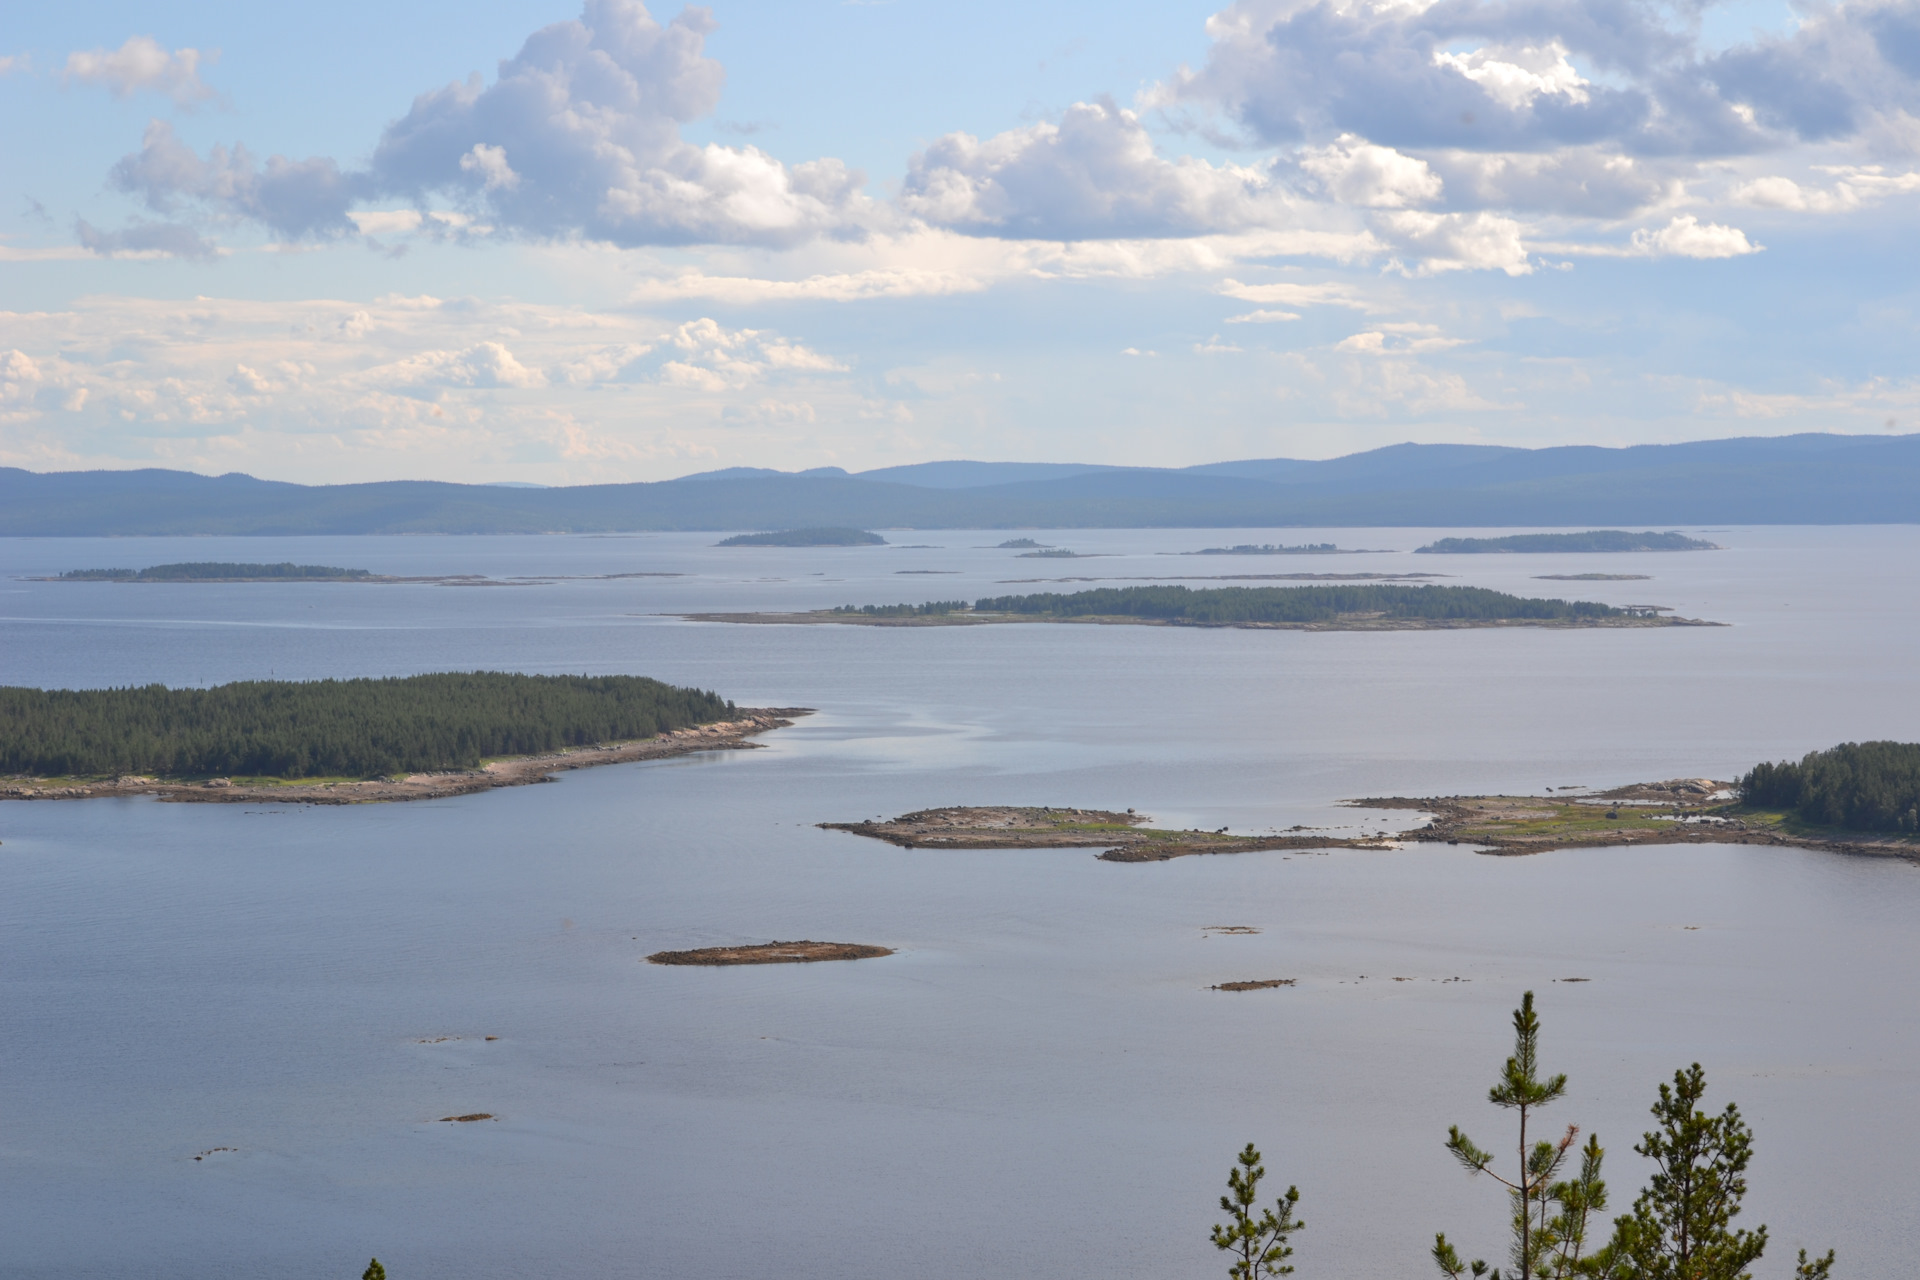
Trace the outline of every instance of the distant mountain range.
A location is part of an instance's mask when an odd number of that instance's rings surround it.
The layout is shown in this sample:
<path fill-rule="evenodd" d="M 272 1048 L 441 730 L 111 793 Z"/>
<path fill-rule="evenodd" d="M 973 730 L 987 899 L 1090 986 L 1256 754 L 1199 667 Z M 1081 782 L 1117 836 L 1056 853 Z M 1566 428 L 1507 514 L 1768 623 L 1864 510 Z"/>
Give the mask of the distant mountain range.
<path fill-rule="evenodd" d="M 1711 524 L 1920 523 L 1920 436 L 1802 435 L 1614 448 L 1402 444 L 1324 461 L 1268 459 L 1166 469 L 1052 463 L 934 462 L 850 474 L 834 467 L 792 473 L 737 467 L 653 483 L 551 487 L 407 481 L 315 486 L 164 470 L 39 473 L 0 467 L 0 536 L 237 535 L 578 532 L 775 529 L 821 526 L 872 528 L 1299 527 L 1673 526 Z"/>

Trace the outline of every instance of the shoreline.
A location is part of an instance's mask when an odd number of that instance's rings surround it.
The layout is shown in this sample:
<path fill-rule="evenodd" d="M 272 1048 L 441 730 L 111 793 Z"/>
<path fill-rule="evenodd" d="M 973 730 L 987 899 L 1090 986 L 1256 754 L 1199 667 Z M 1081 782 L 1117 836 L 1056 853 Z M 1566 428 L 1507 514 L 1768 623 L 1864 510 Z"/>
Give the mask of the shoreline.
<path fill-rule="evenodd" d="M 554 781 L 554 774 L 574 769 L 675 757 L 704 751 L 758 749 L 764 745 L 747 739 L 772 730 L 791 726 L 796 718 L 813 713 L 811 708 L 736 708 L 736 719 L 673 730 L 650 739 L 593 745 L 552 753 L 496 759 L 474 770 L 452 770 L 413 774 L 401 779 L 236 784 L 226 779 L 188 781 L 136 776 L 52 785 L 37 779 L 0 780 L 0 800 L 70 800 L 151 795 L 166 803 L 239 803 L 350 804 L 398 802 L 473 794 L 499 788 Z"/>
<path fill-rule="evenodd" d="M 795 613 L 687 613 L 659 615 L 689 622 L 764 625 L 840 625 L 890 627 L 922 627 L 1036 624 L 1125 625 L 1195 628 L 1306 631 L 1423 631 L 1526 628 L 1566 630 L 1689 627 L 1723 627 L 1731 624 L 1696 619 L 1656 616 L 1566 619 L 1452 619 L 1352 617 L 1304 622 L 1243 621 L 1218 623 L 1118 615 L 1086 615 L 1066 616 L 967 612 L 942 615 L 893 616 L 841 613 L 823 610 Z"/>
<path fill-rule="evenodd" d="M 1730 800 L 1730 784 L 1703 779 L 1682 779 L 1556 796 L 1365 797 L 1341 802 L 1353 809 L 1410 810 L 1432 816 L 1425 825 L 1372 836 L 1351 837 L 1310 834 L 1231 835 L 1226 831 L 1175 831 L 1148 827 L 1146 814 L 1055 807 L 967 806 L 923 810 L 880 821 L 818 823 L 819 827 L 879 840 L 906 849 L 937 850 L 1097 849 L 1099 860 L 1124 863 L 1163 861 L 1186 856 L 1266 851 L 1393 850 L 1412 844 L 1466 845 L 1488 856 L 1521 856 L 1573 848 L 1716 843 L 1787 847 L 1920 861 L 1920 841 L 1873 833 L 1808 830 L 1789 824 L 1783 816 L 1743 808 Z"/>

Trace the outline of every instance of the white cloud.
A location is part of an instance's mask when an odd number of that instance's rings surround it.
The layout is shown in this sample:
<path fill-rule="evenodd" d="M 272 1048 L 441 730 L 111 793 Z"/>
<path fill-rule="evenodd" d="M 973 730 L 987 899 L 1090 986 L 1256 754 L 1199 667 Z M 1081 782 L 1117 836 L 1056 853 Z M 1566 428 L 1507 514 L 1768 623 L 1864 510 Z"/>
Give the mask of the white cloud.
<path fill-rule="evenodd" d="M 1642 256 L 1676 256 L 1699 259 L 1714 259 L 1734 257 L 1760 252 L 1763 247 L 1750 242 L 1744 233 L 1737 228 L 1714 223 L 1702 225 L 1694 214 L 1676 216 L 1664 227 L 1657 230 L 1641 229 L 1635 231 L 1631 239 L 1631 251 Z"/>
<path fill-rule="evenodd" d="M 1278 282 L 1262 284 L 1246 284 L 1228 277 L 1219 283 L 1218 292 L 1243 301 L 1259 303 L 1276 303 L 1288 306 L 1306 307 L 1320 305 L 1331 305 L 1363 310 L 1369 309 L 1354 286 L 1339 282 L 1320 282 L 1316 283 Z"/>
<path fill-rule="evenodd" d="M 169 51 L 149 36 L 133 36 L 117 50 L 97 49 L 69 53 L 62 75 L 62 81 L 107 87 L 116 97 L 127 98 L 138 92 L 154 92 L 171 98 L 177 105 L 189 108 L 219 96 L 200 80 L 200 66 L 216 61 L 219 53 L 204 54 L 192 47 Z"/>
<path fill-rule="evenodd" d="M 1328 147 L 1307 149 L 1300 160 L 1300 167 L 1315 178 L 1332 198 L 1343 203 L 1375 207 L 1396 208 L 1428 203 L 1440 197 L 1444 184 L 1425 162 L 1347 134 Z"/>
<path fill-rule="evenodd" d="M 861 176 L 832 158 L 789 166 L 755 147 L 695 146 L 680 137 L 681 126 L 712 111 L 724 77 L 720 65 L 703 52 L 713 22 L 707 10 L 690 6 L 663 27 L 638 0 L 586 0 L 581 17 L 535 31 L 490 86 L 476 76 L 417 97 L 406 115 L 385 129 L 365 170 L 343 170 L 334 159 L 270 157 L 262 167 L 245 147 L 215 148 L 205 160 L 179 142 L 165 123 L 151 125 L 142 150 L 121 160 L 112 182 L 161 211 L 191 202 L 218 216 L 252 219 L 287 239 L 338 237 L 356 231 L 349 207 L 383 197 L 403 197 L 424 210 L 435 197 L 452 202 L 490 228 L 539 239 L 582 238 L 619 245 L 726 243 L 793 245 L 824 234 L 856 231 L 875 215 Z"/>
<path fill-rule="evenodd" d="M 20 73 L 28 73 L 32 71 L 31 55 L 5 55 L 0 57 L 0 77 Z"/>
<path fill-rule="evenodd" d="M 512 190 L 520 186 L 520 175 L 513 170 L 506 160 L 504 148 L 477 142 L 469 151 L 460 157 L 459 166 L 462 171 L 480 177 L 484 191 L 493 191 L 499 189 Z"/>
<path fill-rule="evenodd" d="M 1226 318 L 1225 323 L 1232 324 L 1257 323 L 1271 323 L 1300 320 L 1302 316 L 1298 313 L 1269 309 L 1258 309 L 1251 312 L 1244 313 Z"/>
<path fill-rule="evenodd" d="M 900 199 L 902 209 L 930 224 L 971 234 L 1023 239 L 1068 239 L 1198 235 L 1290 223 L 1289 202 L 1267 170 L 1228 164 L 1217 166 L 1190 156 L 1171 161 L 1160 156 L 1137 115 L 1110 102 L 1074 103 L 1057 124 L 1045 122 L 1007 131 L 983 141 L 963 132 L 946 135 L 912 157 Z"/>
<path fill-rule="evenodd" d="M 1533 268 L 1522 240 L 1519 222 L 1487 213 L 1461 214 L 1439 214 L 1408 210 L 1381 214 L 1377 222 L 1393 246 L 1420 259 L 1416 274 L 1427 275 L 1456 270 L 1500 270 L 1511 276 L 1529 274 Z"/>
<path fill-rule="evenodd" d="M 1830 188 L 1804 185 L 1788 177 L 1776 175 L 1764 176 L 1736 186 L 1729 194 L 1734 201 L 1751 207 L 1775 209 L 1799 213 L 1837 213 L 1850 212 L 1892 196 L 1920 191 L 1920 173 L 1888 174 L 1883 167 L 1877 166 L 1819 166 L 1822 170 L 1837 179 Z"/>
<path fill-rule="evenodd" d="M 1542 95 L 1560 95 L 1571 103 L 1585 105 L 1589 100 L 1588 85 L 1568 60 L 1568 48 L 1556 39 L 1539 46 L 1489 47 L 1462 54 L 1435 52 L 1434 65 L 1452 69 L 1480 86 L 1493 100 L 1512 111 L 1528 110 Z"/>
<path fill-rule="evenodd" d="M 1444 350 L 1467 344 L 1470 340 L 1446 337 L 1435 325 L 1417 322 L 1381 323 L 1375 329 L 1354 334 L 1335 344 L 1335 350 L 1351 353 L 1386 355 L 1421 354 Z"/>
<path fill-rule="evenodd" d="M 805 402 L 837 421 L 866 420 L 891 409 L 852 386 L 843 363 L 789 335 L 698 319 L 668 326 L 644 317 L 566 307 L 390 295 L 370 303 L 92 298 L 61 312 L 0 312 L 0 464 L 54 466 L 107 457 L 223 471 L 251 459 L 283 474 L 307 455 L 335 460 L 343 480 L 378 457 L 384 466 L 445 471 L 450 461 L 528 457 L 593 469 L 683 448 L 731 407 Z M 772 431 L 776 416 L 754 418 Z"/>
<path fill-rule="evenodd" d="M 694 269 L 674 277 L 642 280 L 629 295 L 634 301 L 658 302 L 702 298 L 743 305 L 775 301 L 831 301 L 842 302 L 974 292 L 987 288 L 988 281 L 980 276 L 952 270 L 889 267 L 809 276 L 796 281 L 736 276 L 713 276 Z"/>

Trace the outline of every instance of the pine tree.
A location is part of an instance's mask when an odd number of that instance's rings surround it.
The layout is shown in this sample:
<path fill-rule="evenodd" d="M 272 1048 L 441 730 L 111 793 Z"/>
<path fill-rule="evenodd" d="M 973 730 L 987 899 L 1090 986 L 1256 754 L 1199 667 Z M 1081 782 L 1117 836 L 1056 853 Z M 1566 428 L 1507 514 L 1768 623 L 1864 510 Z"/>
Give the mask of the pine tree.
<path fill-rule="evenodd" d="M 1306 1225 L 1293 1216 L 1300 1194 L 1293 1185 L 1270 1207 L 1255 1217 L 1259 1183 L 1266 1176 L 1259 1151 L 1250 1142 L 1237 1157 L 1237 1166 L 1229 1171 L 1230 1195 L 1220 1197 L 1221 1209 L 1231 1215 L 1231 1222 L 1212 1227 L 1212 1240 L 1217 1248 L 1236 1256 L 1229 1268 L 1230 1280 L 1255 1280 L 1292 1274 L 1296 1268 L 1284 1261 L 1294 1253 L 1288 1242 L 1290 1236 Z"/>
<path fill-rule="evenodd" d="M 373 1258 L 364 1272 L 361 1280 L 386 1280 L 386 1270 L 377 1258 Z"/>
<path fill-rule="evenodd" d="M 1589 1214 L 1605 1208 L 1606 1190 L 1600 1175 L 1604 1151 L 1594 1138 L 1583 1148 L 1580 1172 L 1569 1180 L 1556 1180 L 1578 1136 L 1578 1126 L 1569 1126 L 1559 1141 L 1529 1140 L 1529 1125 L 1534 1112 L 1565 1096 L 1567 1079 L 1563 1073 L 1541 1080 L 1538 1061 L 1540 1021 L 1533 1007 L 1534 995 L 1528 990 L 1514 1015 L 1515 1047 L 1488 1099 L 1495 1107 L 1518 1112 L 1517 1177 L 1511 1180 L 1493 1171 L 1494 1155 L 1478 1147 L 1455 1125 L 1450 1130 L 1446 1148 L 1472 1174 L 1486 1173 L 1508 1189 L 1512 1209 L 1510 1259 L 1513 1274 L 1523 1280 L 1569 1277 L 1588 1273 L 1593 1263 L 1583 1257 Z M 1436 1235 L 1432 1256 L 1440 1271 L 1453 1280 L 1469 1273 L 1476 1277 L 1487 1275 L 1488 1265 L 1482 1260 L 1464 1263 L 1443 1232 Z M 1500 1280 L 1501 1271 L 1494 1269 L 1492 1280 Z"/>
<path fill-rule="evenodd" d="M 1732 1227 L 1747 1188 L 1744 1174 L 1752 1154 L 1752 1132 L 1731 1102 L 1717 1117 L 1698 1108 L 1708 1086 L 1701 1065 L 1676 1071 L 1672 1084 L 1662 1084 L 1652 1112 L 1661 1125 L 1634 1148 L 1658 1167 L 1628 1214 L 1616 1220 L 1613 1238 L 1604 1252 L 1602 1275 L 1623 1280 L 1751 1280 L 1750 1265 L 1762 1256 L 1769 1237 L 1765 1224 L 1752 1231 Z M 1800 1250 L 1795 1280 L 1829 1280 L 1835 1254 L 1811 1260 Z"/>

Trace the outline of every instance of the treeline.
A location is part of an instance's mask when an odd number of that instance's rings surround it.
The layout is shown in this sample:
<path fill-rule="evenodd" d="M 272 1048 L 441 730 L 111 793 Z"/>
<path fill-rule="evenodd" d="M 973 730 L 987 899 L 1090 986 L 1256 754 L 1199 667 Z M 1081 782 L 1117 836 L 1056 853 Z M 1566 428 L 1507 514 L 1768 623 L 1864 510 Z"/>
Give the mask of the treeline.
<path fill-rule="evenodd" d="M 80 691 L 0 687 L 0 773 L 41 776 L 142 774 L 162 776 L 374 777 L 393 773 L 476 767 L 484 758 L 539 753 L 603 742 L 646 738 L 664 731 L 727 718 L 734 706 L 715 694 L 631 676 L 538 676 L 474 671 L 379 679 L 238 682 L 209 689 L 171 689 L 163 685 Z"/>
<path fill-rule="evenodd" d="M 1302 554 L 1335 554 L 1339 549 L 1335 543 L 1314 543 L 1295 545 L 1269 544 L 1238 544 L 1228 547 L 1209 547 L 1196 552 L 1182 553 L 1192 555 L 1279 555 Z"/>
<path fill-rule="evenodd" d="M 1646 1187 L 1608 1224 L 1609 1190 L 1602 1176 L 1606 1150 L 1593 1134 L 1579 1146 L 1577 1124 L 1557 1135 L 1538 1113 L 1569 1095 L 1566 1074 L 1543 1075 L 1539 1060 L 1541 1024 L 1530 990 L 1513 1016 L 1515 1043 L 1486 1099 L 1519 1122 L 1499 1148 L 1481 1149 L 1457 1125 L 1450 1127 L 1444 1147 L 1470 1175 L 1486 1175 L 1504 1194 L 1507 1269 L 1492 1268 L 1491 1280 L 1749 1280 L 1770 1243 L 1769 1228 L 1736 1226 L 1748 1187 L 1746 1172 L 1753 1155 L 1754 1134 L 1735 1103 L 1715 1112 L 1703 1106 L 1708 1082 L 1700 1063 L 1676 1070 L 1671 1083 L 1661 1083 L 1651 1113 L 1656 1123 L 1632 1149 L 1653 1164 Z M 1295 1214 L 1302 1195 L 1293 1185 L 1268 1208 L 1260 1204 L 1259 1183 L 1267 1176 L 1258 1147 L 1248 1142 L 1228 1174 L 1229 1194 L 1218 1201 L 1230 1220 L 1211 1229 L 1212 1244 L 1229 1257 L 1229 1280 L 1277 1280 L 1294 1272 L 1292 1238 L 1306 1226 Z M 1429 1256 L 1445 1280 L 1483 1280 L 1491 1269 L 1484 1259 L 1467 1260 L 1444 1233 L 1437 1233 Z M 1793 1280 L 1832 1280 L 1836 1251 L 1814 1258 L 1802 1247 L 1793 1268 Z"/>
<path fill-rule="evenodd" d="M 1524 534 L 1485 538 L 1444 538 L 1416 549 L 1416 553 L 1461 554 L 1466 553 L 1626 552 L 1722 549 L 1716 544 L 1673 532 L 1658 533 L 1649 531 L 1638 533 L 1615 530 L 1594 530 L 1574 533 Z"/>
<path fill-rule="evenodd" d="M 182 581 L 250 579 L 362 579 L 372 576 L 368 570 L 316 565 L 300 565 L 289 562 L 273 564 L 214 562 L 188 562 L 154 566 L 144 569 L 91 569 L 67 571 L 59 575 L 61 580 L 80 581 L 106 580 L 115 581 Z"/>
<path fill-rule="evenodd" d="M 715 545 L 722 547 L 757 546 L 800 547 L 886 545 L 885 539 L 872 532 L 854 528 L 832 527 L 812 527 L 761 533 L 736 535 L 722 540 Z"/>
<path fill-rule="evenodd" d="M 1799 762 L 1760 763 L 1737 781 L 1745 804 L 1788 811 L 1811 823 L 1859 830 L 1913 833 L 1920 830 L 1920 744 L 1874 741 L 1844 744 L 1805 755 Z"/>
<path fill-rule="evenodd" d="M 1216 624 L 1260 622 L 1302 623 L 1335 619 L 1343 615 L 1372 614 L 1390 618 L 1445 620 L 1533 620 L 1586 619 L 1623 616 L 1623 610 L 1595 602 L 1526 598 L 1478 587 L 1357 584 L 1272 588 L 1191 589 L 1180 585 L 1093 589 L 1069 594 L 1047 593 L 979 599 L 974 606 L 979 611 L 1056 616 L 1129 616 Z"/>
<path fill-rule="evenodd" d="M 880 617 L 930 616 L 969 611 L 971 605 L 965 600 L 931 601 L 923 604 L 869 605 L 862 606 L 848 605 L 838 606 L 832 609 L 832 613 Z"/>

